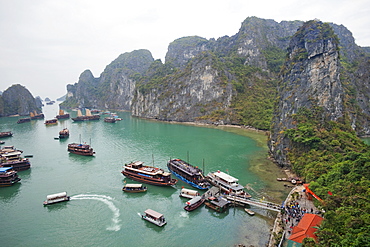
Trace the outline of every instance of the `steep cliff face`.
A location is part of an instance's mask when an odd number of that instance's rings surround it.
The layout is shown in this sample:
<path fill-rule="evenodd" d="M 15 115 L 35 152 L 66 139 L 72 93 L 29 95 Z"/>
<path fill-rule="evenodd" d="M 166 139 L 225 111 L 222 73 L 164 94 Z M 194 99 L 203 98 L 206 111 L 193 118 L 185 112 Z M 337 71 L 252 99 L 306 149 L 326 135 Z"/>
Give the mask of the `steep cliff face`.
<path fill-rule="evenodd" d="M 24 86 L 17 84 L 10 86 L 7 90 L 6 89 L 0 97 L 0 116 L 5 116 L 16 115 L 18 114 L 22 116 L 26 116 L 35 111 L 38 113 L 42 112 L 40 107 L 38 107 L 35 99 L 32 95 Z"/>
<path fill-rule="evenodd" d="M 122 54 L 110 64 L 105 69 L 99 78 L 94 78 L 93 74 L 88 70 L 84 71 L 80 76 L 79 81 L 73 85 L 67 85 L 67 94 L 66 101 L 61 104 L 62 107 L 76 107 L 99 108 L 113 109 L 130 110 L 135 87 L 135 76 L 142 74 L 146 71 L 154 60 L 151 54 L 148 50 L 137 50 L 132 52 Z"/>
<path fill-rule="evenodd" d="M 318 21 L 311 21 L 304 24 L 293 37 L 288 48 L 288 58 L 284 66 L 278 93 L 279 100 L 274 112 L 269 145 L 271 152 L 278 163 L 283 164 L 288 162 L 286 155 L 290 147 L 290 141 L 284 132 L 287 129 L 295 128 L 296 124 L 292 116 L 297 113 L 300 109 L 312 109 L 318 107 L 322 108 L 321 119 L 326 120 L 337 121 L 344 116 L 344 101 L 343 103 L 344 91 L 339 76 L 340 70 L 338 40 L 331 27 L 327 24 L 322 23 Z"/>
<path fill-rule="evenodd" d="M 218 110 L 223 111 L 229 107 L 233 93 L 232 85 L 223 79 L 223 73 L 215 68 L 215 57 L 211 54 L 206 52 L 196 58 L 183 70 L 168 76 L 161 84 L 146 92 L 138 88 L 136 92 L 132 107 L 132 115 L 142 117 L 173 121 L 193 121 L 202 116 Z"/>

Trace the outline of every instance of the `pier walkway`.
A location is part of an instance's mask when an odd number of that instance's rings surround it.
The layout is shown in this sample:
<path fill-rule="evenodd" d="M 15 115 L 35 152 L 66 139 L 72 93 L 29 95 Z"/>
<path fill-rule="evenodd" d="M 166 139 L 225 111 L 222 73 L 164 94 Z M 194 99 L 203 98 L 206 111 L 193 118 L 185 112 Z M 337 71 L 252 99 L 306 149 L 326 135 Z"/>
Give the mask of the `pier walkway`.
<path fill-rule="evenodd" d="M 269 210 L 277 212 L 281 212 L 280 211 L 281 206 L 277 204 L 269 202 L 263 200 L 259 200 L 253 199 L 249 197 L 245 197 L 234 195 L 222 195 L 220 190 L 218 187 L 214 186 L 204 193 L 203 197 L 206 198 L 213 196 L 223 196 L 231 203 L 229 204 L 234 204 L 242 206 L 250 205 Z"/>

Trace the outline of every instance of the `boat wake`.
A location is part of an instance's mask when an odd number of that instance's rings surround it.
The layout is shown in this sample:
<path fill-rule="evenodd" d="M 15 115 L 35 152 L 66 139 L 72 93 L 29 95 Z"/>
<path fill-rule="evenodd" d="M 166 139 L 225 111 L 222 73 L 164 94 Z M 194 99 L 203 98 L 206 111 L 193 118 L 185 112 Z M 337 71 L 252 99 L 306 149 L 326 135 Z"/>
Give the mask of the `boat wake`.
<path fill-rule="evenodd" d="M 70 199 L 73 200 L 95 200 L 100 201 L 106 204 L 112 212 L 113 216 L 111 220 L 112 221 L 112 225 L 108 226 L 105 230 L 114 231 L 119 231 L 121 228 L 119 216 L 120 216 L 120 212 L 118 208 L 114 205 L 112 197 L 103 195 L 87 194 L 79 194 L 81 195 L 76 195 L 71 197 Z"/>

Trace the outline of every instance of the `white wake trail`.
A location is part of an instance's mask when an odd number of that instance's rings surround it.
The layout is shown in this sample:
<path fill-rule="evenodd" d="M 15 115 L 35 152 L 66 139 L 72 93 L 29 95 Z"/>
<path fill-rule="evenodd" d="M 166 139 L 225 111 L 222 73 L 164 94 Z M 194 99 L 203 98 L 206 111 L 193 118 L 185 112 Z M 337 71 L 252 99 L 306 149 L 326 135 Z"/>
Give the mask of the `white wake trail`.
<path fill-rule="evenodd" d="M 112 203 L 113 198 L 108 196 L 102 195 L 86 194 L 82 194 L 80 195 L 76 195 L 71 197 L 71 200 L 95 200 L 100 201 L 106 204 L 113 213 L 112 221 L 112 225 L 107 227 L 106 230 L 113 231 L 118 231 L 121 229 L 121 225 L 119 224 L 120 220 L 119 219 L 120 213 L 119 209 L 115 206 L 113 202 Z"/>

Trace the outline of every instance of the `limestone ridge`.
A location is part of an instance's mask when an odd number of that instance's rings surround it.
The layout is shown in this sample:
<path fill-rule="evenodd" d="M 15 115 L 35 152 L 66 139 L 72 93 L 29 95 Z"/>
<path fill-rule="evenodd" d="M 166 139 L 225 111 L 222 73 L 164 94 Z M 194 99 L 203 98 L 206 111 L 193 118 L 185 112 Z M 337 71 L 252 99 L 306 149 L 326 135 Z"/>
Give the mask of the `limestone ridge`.
<path fill-rule="evenodd" d="M 296 128 L 296 124 L 292 117 L 301 108 L 312 109 L 319 106 L 322 110 L 322 119 L 334 121 L 337 121 L 344 116 L 344 90 L 340 81 L 339 42 L 331 27 L 327 24 L 317 21 L 310 21 L 303 25 L 292 38 L 288 50 L 288 56 L 282 71 L 280 84 L 278 90 L 278 95 L 279 99 L 274 111 L 269 145 L 271 152 L 278 163 L 283 164 L 287 162 L 286 157 L 287 149 L 289 149 L 290 142 L 283 132 L 286 129 Z"/>
<path fill-rule="evenodd" d="M 294 114 L 300 106 L 308 106 L 319 105 L 323 107 L 328 118 L 334 120 L 342 117 L 344 111 L 352 122 L 352 126 L 359 135 L 370 134 L 370 106 L 369 72 L 369 58 L 368 49 L 357 46 L 350 31 L 341 25 L 311 21 L 321 23 L 318 27 L 312 26 L 313 30 L 303 28 L 309 25 L 300 21 L 283 21 L 279 23 L 272 20 L 249 17 L 242 24 L 240 30 L 234 35 L 209 40 L 196 36 L 179 38 L 169 44 L 165 63 L 153 59 L 149 51 L 141 50 L 123 54 L 111 63 L 98 78 L 94 78 L 90 72 L 82 73 L 78 83 L 67 86 L 68 94 L 63 107 L 85 107 L 105 109 L 131 110 L 132 115 L 171 121 L 203 121 L 209 123 L 246 125 L 266 130 L 270 129 L 274 102 L 276 95 L 285 101 L 279 102 L 283 116 L 275 109 L 274 124 L 278 119 L 289 120 L 289 114 Z M 284 60 L 289 49 L 289 60 Z M 332 37 L 333 29 L 338 38 Z M 287 121 L 288 128 L 292 123 Z"/>
<path fill-rule="evenodd" d="M 98 78 L 94 77 L 90 70 L 86 70 L 80 75 L 78 83 L 67 85 L 67 94 L 66 101 L 61 104 L 61 107 L 67 108 L 72 107 L 104 108 L 109 109 L 131 110 L 132 100 L 136 83 L 134 79 L 136 75 L 140 75 L 146 71 L 154 60 L 151 54 L 148 50 L 136 50 L 129 53 L 122 54 L 110 64 L 109 64 Z"/>
<path fill-rule="evenodd" d="M 31 93 L 23 86 L 19 84 L 14 84 L 6 90 L 3 93 L 0 97 L 0 116 L 6 116 L 15 115 L 28 116 L 32 112 L 36 111 L 38 113 L 42 113 L 41 106 L 41 102 L 33 97 Z"/>

